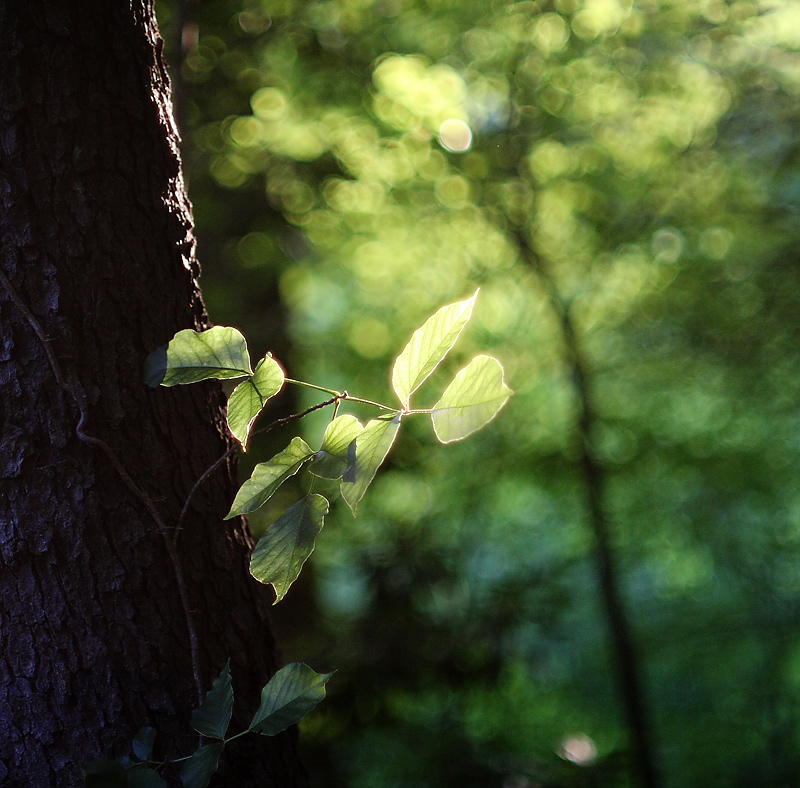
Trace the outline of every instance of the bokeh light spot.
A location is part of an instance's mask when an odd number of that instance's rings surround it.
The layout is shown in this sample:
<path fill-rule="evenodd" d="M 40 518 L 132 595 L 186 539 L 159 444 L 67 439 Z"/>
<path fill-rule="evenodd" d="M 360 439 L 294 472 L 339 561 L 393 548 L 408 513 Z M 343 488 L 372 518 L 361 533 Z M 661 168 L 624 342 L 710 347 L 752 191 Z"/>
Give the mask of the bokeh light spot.
<path fill-rule="evenodd" d="M 454 152 L 465 152 L 471 147 L 472 139 L 472 132 L 468 124 L 462 120 L 456 119 L 448 119 L 443 122 L 438 131 L 440 144 L 449 151 Z"/>

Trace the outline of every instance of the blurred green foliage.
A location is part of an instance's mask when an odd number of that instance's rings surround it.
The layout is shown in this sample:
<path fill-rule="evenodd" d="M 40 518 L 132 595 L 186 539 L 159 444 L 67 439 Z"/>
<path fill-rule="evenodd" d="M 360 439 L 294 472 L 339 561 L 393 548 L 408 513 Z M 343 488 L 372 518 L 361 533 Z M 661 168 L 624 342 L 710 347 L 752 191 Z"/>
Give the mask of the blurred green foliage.
<path fill-rule="evenodd" d="M 337 671 L 330 700 L 302 724 L 305 755 L 316 785 L 353 788 L 630 786 L 630 756 L 596 582 L 578 447 L 578 404 L 556 302 L 569 305 L 597 410 L 589 444 L 608 472 L 605 501 L 622 570 L 623 593 L 641 653 L 661 772 L 667 786 L 789 786 L 800 775 L 800 407 L 799 223 L 800 5 L 796 0 L 523 0 L 519 2 L 464 0 L 174 0 L 159 7 L 176 75 L 187 171 L 200 239 L 204 291 L 214 322 L 241 327 L 259 356 L 271 349 L 294 377 L 384 400 L 390 383 L 382 371 L 426 315 L 482 286 L 471 330 L 446 365 L 450 374 L 478 350 L 498 355 L 517 394 L 490 428 L 463 445 L 436 448 L 429 426 L 412 424 L 354 520 L 341 504 L 332 511 L 306 574 L 275 610 L 287 657 Z M 263 529 L 291 496 L 251 523 Z M 325 416 L 303 425 L 318 442 Z"/>

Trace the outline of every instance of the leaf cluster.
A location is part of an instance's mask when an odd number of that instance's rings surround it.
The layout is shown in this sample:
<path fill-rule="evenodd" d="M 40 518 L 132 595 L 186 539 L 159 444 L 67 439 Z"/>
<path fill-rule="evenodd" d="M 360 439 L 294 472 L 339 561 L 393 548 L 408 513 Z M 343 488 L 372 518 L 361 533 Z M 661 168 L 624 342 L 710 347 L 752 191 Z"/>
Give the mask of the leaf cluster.
<path fill-rule="evenodd" d="M 306 466 L 313 476 L 340 482 L 340 495 L 354 513 L 396 440 L 403 418 L 414 415 L 429 414 L 437 438 L 444 444 L 462 440 L 489 423 L 510 398 L 511 391 L 505 383 L 502 365 L 494 358 L 480 354 L 456 374 L 432 409 L 415 410 L 411 406 L 412 396 L 447 356 L 471 317 L 478 290 L 470 298 L 442 307 L 416 330 L 393 364 L 390 380 L 401 407 L 383 405 L 341 392 L 286 378 L 279 364 L 268 354 L 252 369 L 246 340 L 236 328 L 218 326 L 201 332 L 182 330 L 167 345 L 150 354 L 145 363 L 145 382 L 152 387 L 194 383 L 204 380 L 245 378 L 231 393 L 227 407 L 228 428 L 245 451 L 255 422 L 286 381 L 332 394 L 337 406 L 317 450 L 299 437 L 294 437 L 286 448 L 265 462 L 258 463 L 240 488 L 225 519 L 252 513 L 266 504 L 283 483 Z M 331 504 L 323 495 L 310 493 L 286 510 L 258 541 L 251 557 L 250 572 L 258 581 L 274 586 L 276 603 L 283 598 L 313 551 Z M 363 425 L 354 415 L 337 413 L 342 401 L 366 403 L 385 411 Z"/>

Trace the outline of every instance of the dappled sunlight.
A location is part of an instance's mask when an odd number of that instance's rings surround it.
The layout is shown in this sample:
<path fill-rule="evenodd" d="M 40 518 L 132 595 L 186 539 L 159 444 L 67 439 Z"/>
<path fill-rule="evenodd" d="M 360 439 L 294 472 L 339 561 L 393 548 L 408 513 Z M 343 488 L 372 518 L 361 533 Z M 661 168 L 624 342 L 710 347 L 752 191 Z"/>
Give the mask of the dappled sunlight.
<path fill-rule="evenodd" d="M 201 22 L 199 43 L 184 66 L 188 82 L 216 89 L 191 128 L 196 182 L 225 195 L 233 207 L 213 213 L 208 195 L 196 200 L 202 237 L 213 239 L 205 274 L 215 309 L 241 278 L 248 290 L 245 316 L 267 349 L 281 343 L 306 377 L 325 386 L 360 387 L 377 400 L 390 391 L 390 362 L 425 316 L 480 289 L 471 328 L 433 376 L 419 406 L 430 406 L 480 347 L 500 358 L 515 396 L 473 444 L 451 444 L 434 453 L 431 423 L 413 423 L 394 448 L 391 466 L 355 519 L 331 512 L 300 605 L 304 615 L 320 609 L 322 636 L 306 630 L 288 648 L 342 662 L 342 683 L 324 724 L 305 723 L 315 753 L 337 751 L 337 778 L 353 788 L 387 785 L 567 785 L 597 773 L 599 785 L 626 785 L 632 757 L 613 682 L 606 627 L 598 597 L 584 466 L 586 451 L 604 474 L 603 502 L 620 558 L 620 587 L 640 648 L 665 771 L 674 785 L 701 786 L 754 774 L 781 748 L 786 773 L 797 773 L 796 741 L 783 732 L 796 722 L 786 703 L 786 729 L 769 721 L 768 696 L 796 690 L 798 648 L 791 634 L 798 604 L 798 434 L 797 217 L 797 97 L 800 93 L 800 2 L 565 0 L 503 3 L 396 0 L 282 0 L 235 9 L 218 30 Z M 582 435 L 574 348 L 587 382 L 591 427 Z M 314 434 L 327 417 L 316 413 L 303 429 Z"/>

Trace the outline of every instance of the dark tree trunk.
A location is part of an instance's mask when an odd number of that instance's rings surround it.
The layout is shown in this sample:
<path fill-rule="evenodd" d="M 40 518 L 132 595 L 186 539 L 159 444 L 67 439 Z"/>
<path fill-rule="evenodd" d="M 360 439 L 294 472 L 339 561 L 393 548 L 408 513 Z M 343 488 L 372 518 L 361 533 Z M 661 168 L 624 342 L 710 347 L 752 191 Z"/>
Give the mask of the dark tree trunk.
<path fill-rule="evenodd" d="M 211 478 L 197 495 L 173 551 L 174 526 L 189 489 L 204 470 L 228 448 L 220 388 L 213 383 L 151 391 L 142 384 L 143 358 L 180 329 L 207 325 L 198 287 L 190 209 L 183 185 L 169 93 L 152 6 L 145 0 L 3 0 L 0 6 L 0 424 L 0 783 L 7 788 L 80 785 L 80 763 L 129 753 L 131 736 L 144 723 L 159 729 L 154 756 L 171 758 L 190 753 L 198 745 L 187 724 L 198 695 L 196 673 L 205 690 L 230 656 L 237 702 L 232 729 L 241 729 L 258 705 L 258 691 L 278 665 L 267 618 L 268 594 L 247 573 L 250 540 L 244 523 L 222 521 L 234 493 L 231 467 Z M 292 734 L 274 738 L 244 737 L 226 749 L 219 785 L 290 787 L 303 784 Z"/>

